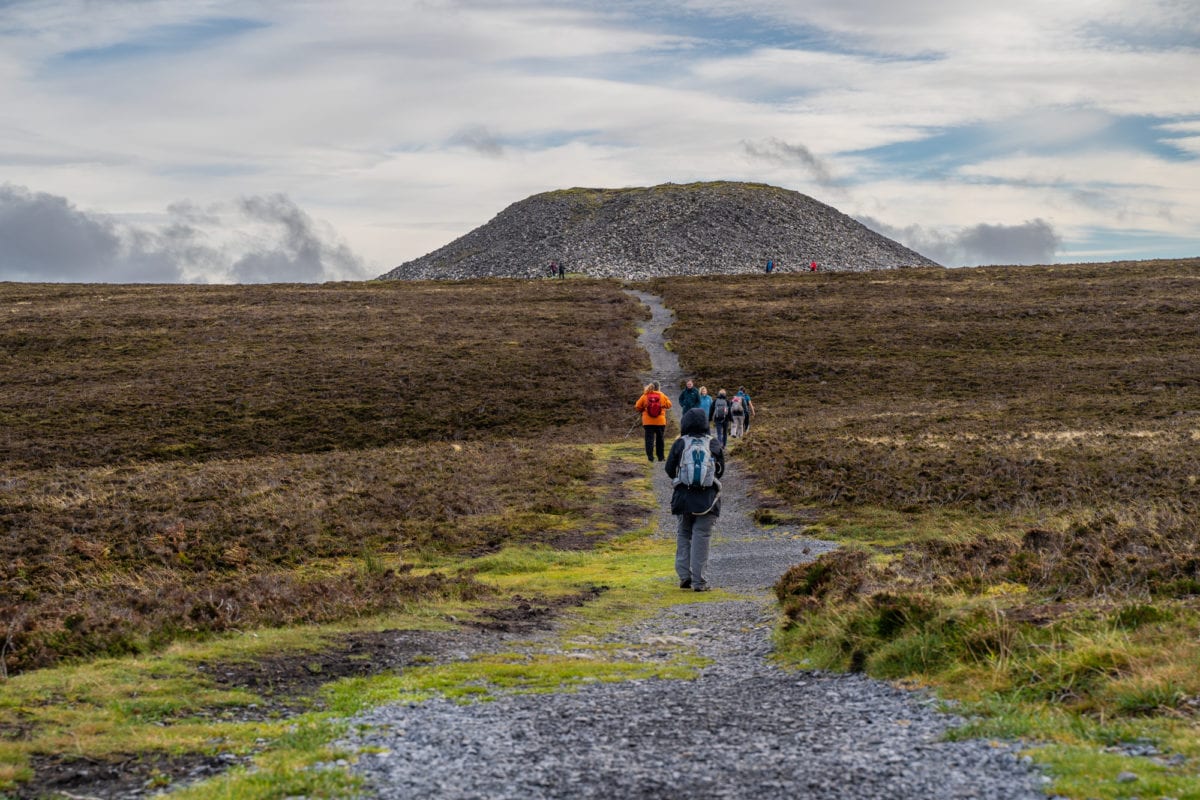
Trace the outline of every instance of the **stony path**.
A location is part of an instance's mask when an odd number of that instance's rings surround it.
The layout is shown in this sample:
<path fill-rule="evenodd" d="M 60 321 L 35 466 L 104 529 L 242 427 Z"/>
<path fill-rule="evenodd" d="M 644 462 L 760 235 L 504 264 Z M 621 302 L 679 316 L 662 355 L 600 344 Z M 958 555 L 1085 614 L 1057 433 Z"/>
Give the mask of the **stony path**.
<path fill-rule="evenodd" d="M 957 721 L 932 709 L 929 699 L 860 676 L 783 670 L 769 660 L 775 613 L 767 588 L 791 564 L 810 559 L 831 545 L 788 531 L 763 531 L 751 521 L 745 479 L 735 460 L 730 462 L 711 560 L 713 585 L 740 592 L 746 599 L 681 605 L 613 635 L 616 643 L 686 642 L 713 662 L 693 681 L 651 680 L 589 685 L 574 693 L 502 696 L 494 702 L 463 706 L 443 701 L 379 707 L 354 720 L 360 731 L 350 745 L 365 750 L 356 767 L 379 798 L 387 798 L 708 798 L 1043 798 L 1043 781 L 1008 748 L 980 741 L 946 743 L 939 737 Z M 671 315 L 654 296 L 637 293 L 655 314 L 641 340 L 652 356 L 653 375 L 671 395 L 682 377 L 676 357 L 662 346 Z M 655 489 L 665 502 L 670 484 L 656 467 Z M 673 518 L 663 512 L 659 534 L 673 539 Z"/>

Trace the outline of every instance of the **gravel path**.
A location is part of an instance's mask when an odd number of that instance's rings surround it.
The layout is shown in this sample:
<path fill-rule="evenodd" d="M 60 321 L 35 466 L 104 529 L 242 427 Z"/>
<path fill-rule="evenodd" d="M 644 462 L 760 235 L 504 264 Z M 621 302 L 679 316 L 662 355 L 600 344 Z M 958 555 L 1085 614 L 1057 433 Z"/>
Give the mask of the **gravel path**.
<path fill-rule="evenodd" d="M 933 709 L 930 698 L 860 676 L 783 670 L 769 661 L 775 610 L 767 589 L 786 568 L 832 547 L 830 543 L 803 538 L 801 531 L 763 530 L 752 522 L 746 480 L 735 459 L 730 461 L 724 482 L 725 492 L 711 558 L 712 583 L 748 599 L 680 605 L 611 636 L 615 643 L 687 646 L 713 662 L 694 680 L 637 680 L 613 684 L 590 684 L 573 693 L 501 696 L 494 702 L 462 706 L 441 700 L 376 708 L 354 720 L 357 733 L 347 745 L 362 752 L 355 767 L 380 798 L 728 798 L 1044 798 L 1044 780 L 1008 747 L 982 741 L 942 742 L 939 738 L 958 721 Z M 654 313 L 641 342 L 651 354 L 654 378 L 672 395 L 683 377 L 676 357 L 664 348 L 663 332 L 673 317 L 656 296 L 635 293 Z M 653 482 L 664 505 L 671 486 L 658 468 Z M 673 539 L 674 519 L 663 513 L 659 534 Z"/>

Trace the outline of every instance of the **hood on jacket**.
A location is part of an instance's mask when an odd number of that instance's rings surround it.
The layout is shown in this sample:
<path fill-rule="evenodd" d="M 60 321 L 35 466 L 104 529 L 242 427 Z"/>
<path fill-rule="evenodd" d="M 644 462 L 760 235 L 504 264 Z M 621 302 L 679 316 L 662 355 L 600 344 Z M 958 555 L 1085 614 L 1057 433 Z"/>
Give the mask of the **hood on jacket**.
<path fill-rule="evenodd" d="M 681 420 L 681 434 L 699 436 L 709 434 L 707 415 L 700 407 L 687 410 Z"/>

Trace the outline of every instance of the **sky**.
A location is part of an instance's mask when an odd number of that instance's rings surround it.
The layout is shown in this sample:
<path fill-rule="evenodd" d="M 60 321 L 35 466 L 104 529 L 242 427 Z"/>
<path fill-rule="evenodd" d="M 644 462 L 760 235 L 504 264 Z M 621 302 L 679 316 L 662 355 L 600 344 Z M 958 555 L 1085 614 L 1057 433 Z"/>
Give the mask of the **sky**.
<path fill-rule="evenodd" d="M 458 0 L 341 0 L 334 2 L 226 0 L 0 0 L 0 281 L 240 283 L 363 279 L 436 249 L 534 193 L 577 186 L 613 188 L 711 180 L 761 181 L 812 196 L 948 266 L 1195 257 L 1200 244 L 1200 0 L 617 0 L 565 2 Z"/>

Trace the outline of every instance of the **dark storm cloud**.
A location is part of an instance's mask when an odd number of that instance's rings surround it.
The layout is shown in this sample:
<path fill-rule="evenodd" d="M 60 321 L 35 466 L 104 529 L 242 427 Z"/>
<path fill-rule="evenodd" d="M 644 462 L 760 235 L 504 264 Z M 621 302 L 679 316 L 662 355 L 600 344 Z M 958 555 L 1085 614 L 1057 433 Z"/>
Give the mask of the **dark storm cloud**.
<path fill-rule="evenodd" d="M 44 193 L 36 193 L 11 185 L 2 185 L 0 189 L 0 279 L 23 281 L 98 281 L 121 282 L 177 281 L 182 277 L 177 266 L 159 257 L 147 236 L 128 237 L 123 235 L 118 225 L 108 217 L 80 211 L 65 198 Z"/>
<path fill-rule="evenodd" d="M 1018 225 L 980 224 L 951 232 L 928 229 L 918 225 L 898 228 L 868 217 L 859 219 L 866 226 L 946 266 L 973 266 L 993 264 L 1010 265 L 1051 263 L 1061 244 L 1061 238 L 1050 223 L 1039 218 Z"/>
<path fill-rule="evenodd" d="M 168 220 L 160 227 L 126 226 L 107 215 L 80 210 L 65 198 L 10 185 L 0 186 L 0 280 L 65 282 L 168 283 L 190 280 L 206 282 L 313 282 L 364 277 L 367 271 L 359 258 L 330 231 L 320 231 L 309 216 L 284 195 L 246 198 L 227 214 L 219 207 L 203 208 L 190 203 L 175 203 L 167 209 Z M 262 230 L 253 245 L 211 244 L 216 234 L 249 226 Z"/>
<path fill-rule="evenodd" d="M 741 144 L 744 152 L 753 159 L 765 161 L 781 165 L 799 165 L 805 167 L 816 181 L 823 186 L 832 186 L 837 183 L 833 177 L 827 165 L 817 157 L 804 145 L 789 143 L 772 137 L 758 142 L 752 142 L 743 140 Z"/>

